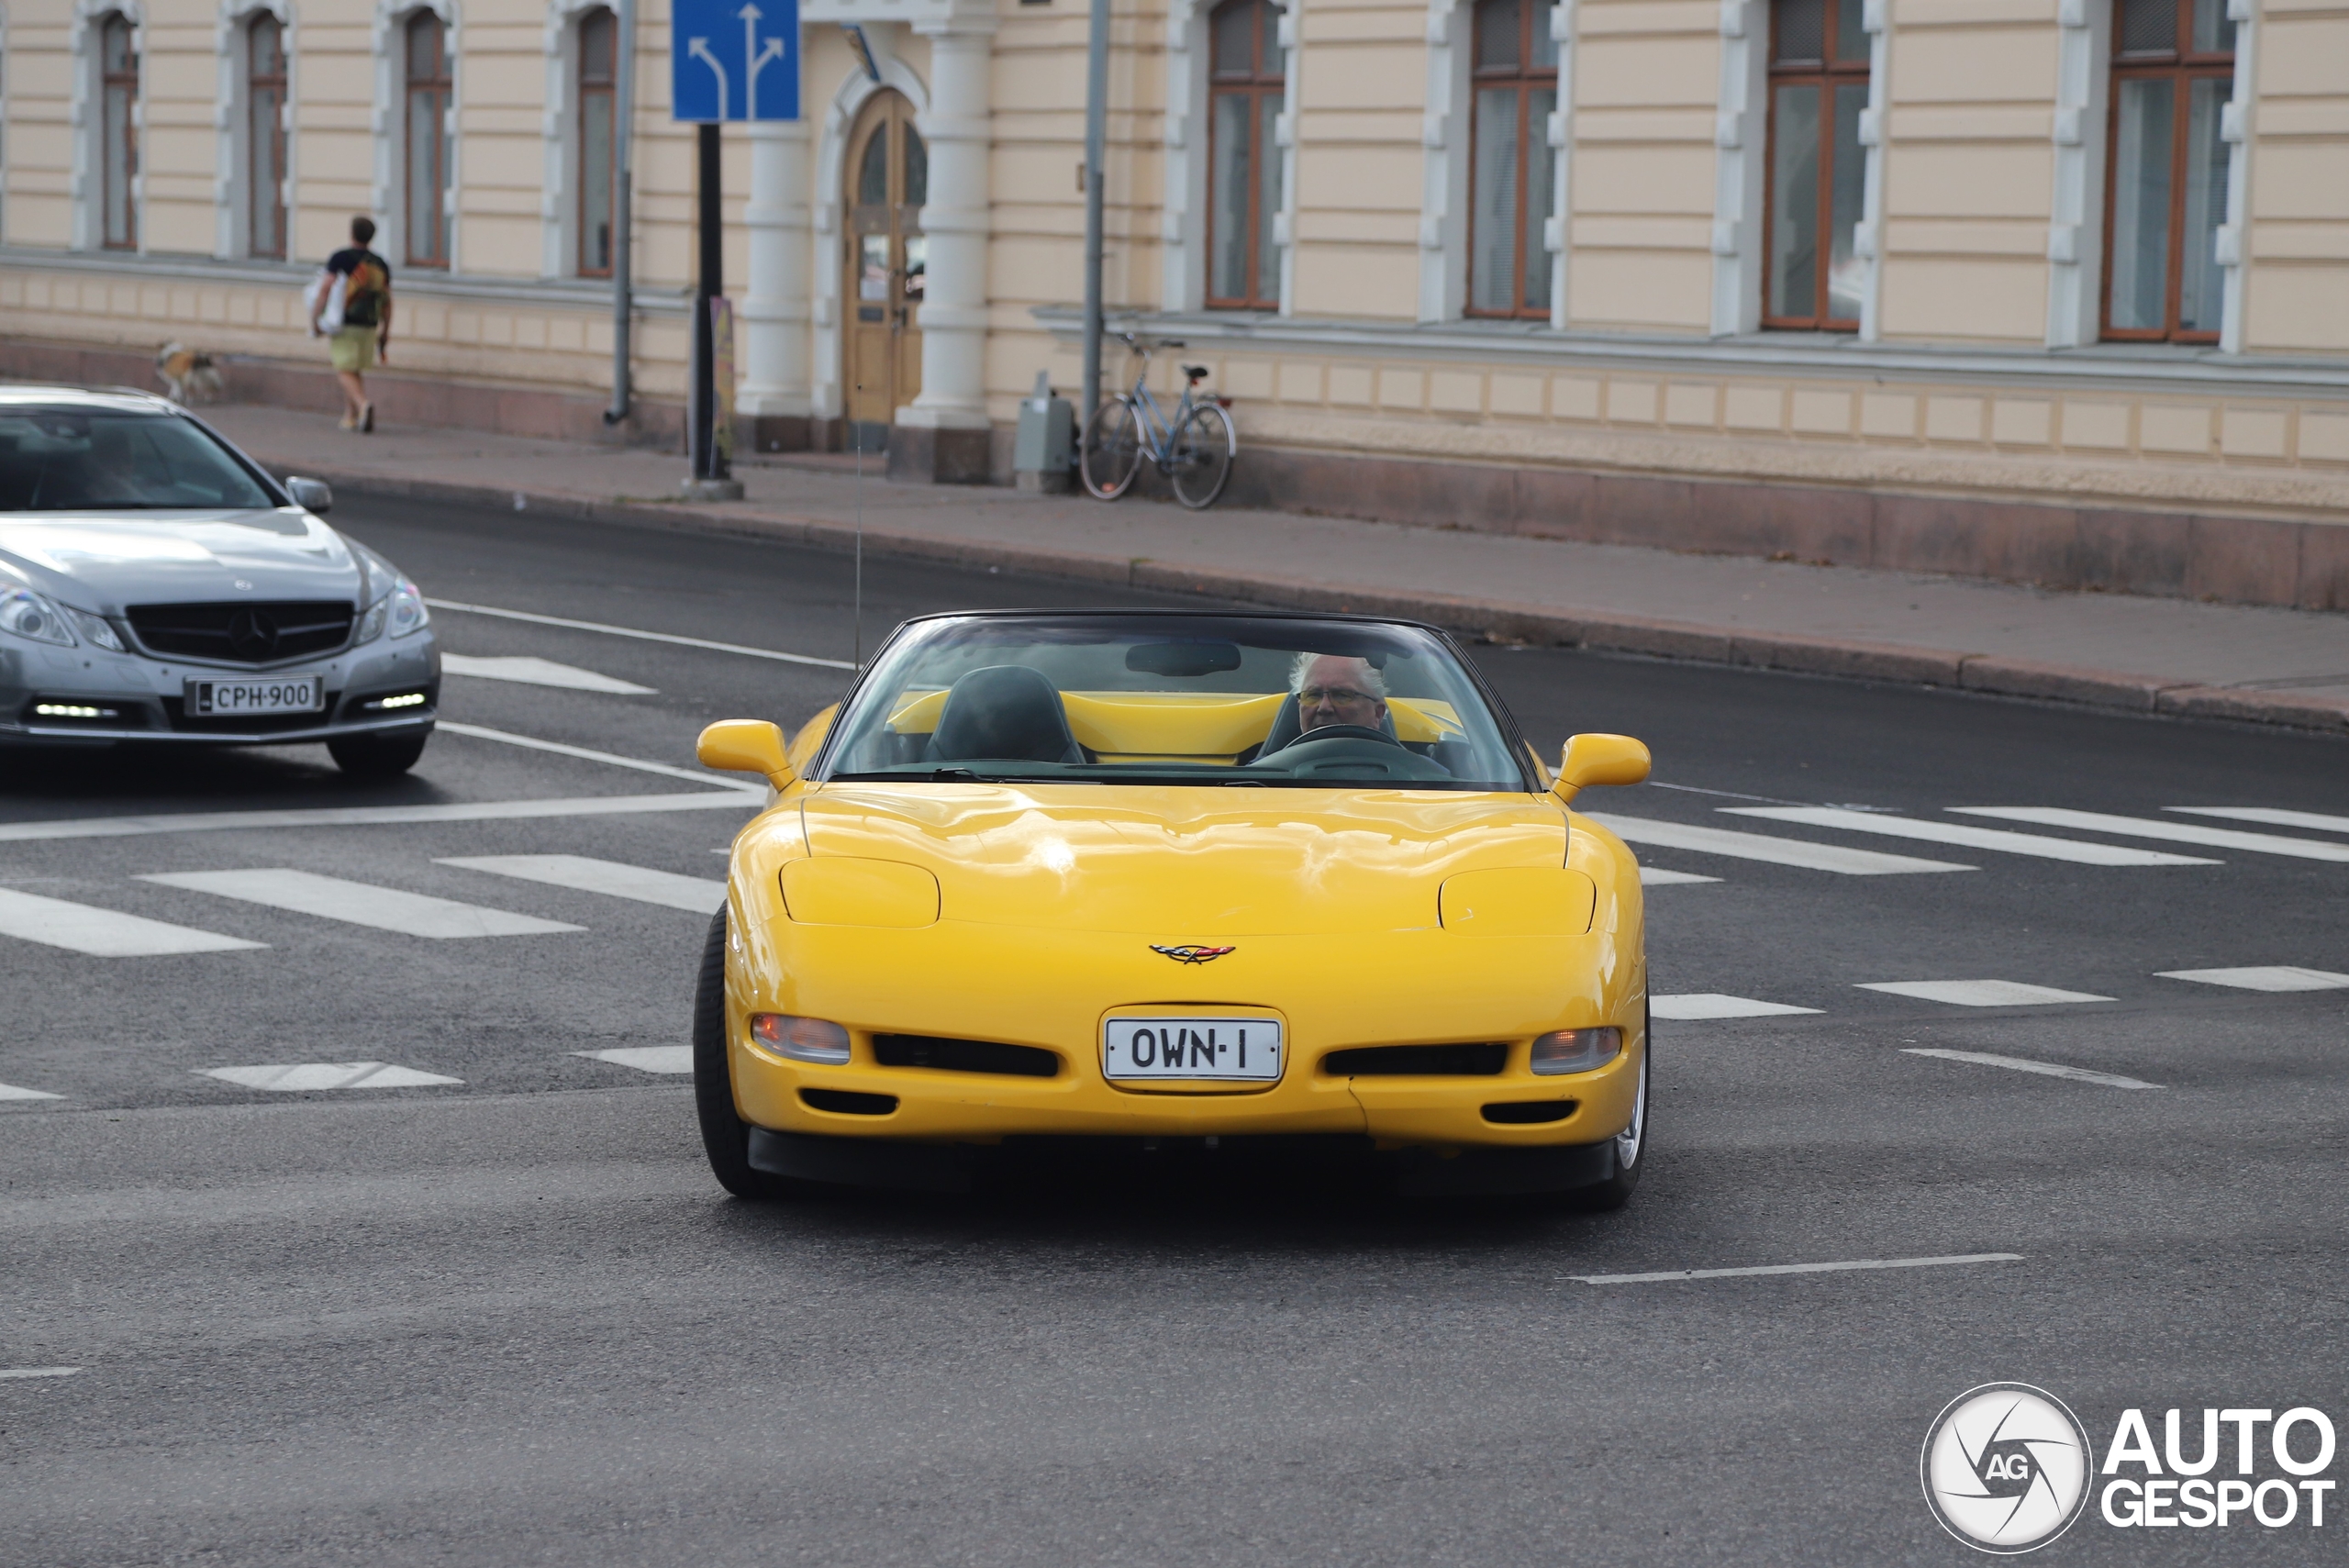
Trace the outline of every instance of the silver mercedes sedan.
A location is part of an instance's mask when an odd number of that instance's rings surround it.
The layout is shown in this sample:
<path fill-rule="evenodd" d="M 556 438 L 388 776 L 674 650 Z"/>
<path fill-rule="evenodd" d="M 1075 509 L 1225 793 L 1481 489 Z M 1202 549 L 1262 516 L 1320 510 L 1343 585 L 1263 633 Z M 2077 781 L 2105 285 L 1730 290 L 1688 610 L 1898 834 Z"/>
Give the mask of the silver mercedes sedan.
<path fill-rule="evenodd" d="M 331 504 L 328 486 L 312 479 L 278 480 L 183 408 L 137 393 L 20 385 L 0 387 L 0 749 L 139 742 L 220 746 L 323 742 L 346 773 L 378 778 L 404 773 L 419 759 L 436 720 L 440 667 L 421 591 L 388 562 L 320 521 Z"/>

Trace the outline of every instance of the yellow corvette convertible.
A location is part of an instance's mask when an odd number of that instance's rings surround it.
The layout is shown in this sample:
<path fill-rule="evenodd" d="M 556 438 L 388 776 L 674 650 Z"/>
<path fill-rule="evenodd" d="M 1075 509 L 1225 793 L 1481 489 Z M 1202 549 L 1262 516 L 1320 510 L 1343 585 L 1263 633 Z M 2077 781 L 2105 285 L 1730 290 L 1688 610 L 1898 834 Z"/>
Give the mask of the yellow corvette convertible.
<path fill-rule="evenodd" d="M 822 1183 L 954 1190 L 1004 1157 L 1063 1145 L 1240 1153 L 1290 1143 L 1353 1151 L 1409 1195 L 1563 1194 L 1585 1207 L 1620 1207 L 1644 1169 L 1649 1075 L 1642 893 L 1635 861 L 1620 840 L 1568 808 L 1580 787 L 1644 779 L 1647 750 L 1622 736 L 1575 737 L 1553 783 L 1500 704 L 1444 633 L 1415 623 L 1306 614 L 1090 611 L 953 614 L 910 620 L 891 635 L 841 702 L 785 744 L 774 724 L 734 719 L 703 732 L 702 762 L 769 779 L 773 804 L 740 834 L 698 980 L 694 1061 L 701 1129 L 718 1181 L 740 1196 L 776 1196 Z"/>

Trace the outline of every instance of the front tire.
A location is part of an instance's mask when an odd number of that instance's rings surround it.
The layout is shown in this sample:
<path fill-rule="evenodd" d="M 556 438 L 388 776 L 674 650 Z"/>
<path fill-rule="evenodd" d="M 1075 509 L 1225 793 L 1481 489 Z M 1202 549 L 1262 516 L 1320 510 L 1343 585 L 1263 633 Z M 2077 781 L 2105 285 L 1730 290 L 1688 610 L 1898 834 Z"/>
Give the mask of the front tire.
<path fill-rule="evenodd" d="M 1188 509 L 1200 510 L 1213 504 L 1227 485 L 1236 456 L 1236 438 L 1230 419 L 1221 406 L 1211 403 L 1197 406 L 1175 433 L 1170 482 L 1177 500 Z"/>
<path fill-rule="evenodd" d="M 429 737 L 429 731 L 406 736 L 357 735 L 337 738 L 327 742 L 330 756 L 344 774 L 359 780 L 384 780 L 406 773 L 421 757 Z"/>
<path fill-rule="evenodd" d="M 726 1028 L 725 963 L 729 914 L 722 907 L 712 919 L 696 983 L 692 1040 L 695 1095 L 699 1123 L 707 1160 L 719 1184 L 735 1196 L 752 1201 L 796 1195 L 805 1189 L 799 1184 L 753 1169 L 747 1161 L 749 1129 L 735 1110 Z"/>
<path fill-rule="evenodd" d="M 1080 473 L 1088 493 L 1104 501 L 1118 499 L 1131 486 L 1142 462 L 1140 434 L 1134 408 L 1120 397 L 1104 404 L 1087 419 L 1080 442 Z"/>
<path fill-rule="evenodd" d="M 1622 1208 L 1628 1202 L 1648 1161 L 1652 1059 L 1652 1036 L 1644 1019 L 1640 1075 L 1631 1122 L 1615 1140 L 1616 1173 L 1606 1182 L 1567 1195 L 1575 1207 L 1586 1212 L 1609 1212 Z"/>

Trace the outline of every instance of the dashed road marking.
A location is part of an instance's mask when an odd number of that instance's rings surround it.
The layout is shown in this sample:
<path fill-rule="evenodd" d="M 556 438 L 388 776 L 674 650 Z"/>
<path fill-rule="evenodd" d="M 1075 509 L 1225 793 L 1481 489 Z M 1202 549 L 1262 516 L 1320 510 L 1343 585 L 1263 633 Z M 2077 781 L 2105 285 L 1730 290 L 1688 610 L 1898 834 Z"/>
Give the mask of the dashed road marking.
<path fill-rule="evenodd" d="M 85 1369 L 78 1366 L 30 1367 L 0 1369 L 0 1380 L 40 1379 L 60 1378 L 73 1375 Z"/>
<path fill-rule="evenodd" d="M 1720 878 L 1642 865 L 1640 869 L 1640 882 L 1642 886 L 1653 886 L 1720 883 Z"/>
<path fill-rule="evenodd" d="M 1706 1269 L 1693 1269 L 1634 1273 L 1573 1275 L 1563 1277 L 1591 1284 L 1665 1283 L 1716 1278 L 1765 1276 L 1961 1265 L 2024 1261 L 2024 1254 L 1991 1253 Z"/>
<path fill-rule="evenodd" d="M 199 1070 L 200 1074 L 260 1091 L 312 1092 L 362 1088 L 410 1087 L 462 1084 L 461 1079 L 375 1062 L 342 1063 L 309 1063 L 242 1066 Z"/>
<path fill-rule="evenodd" d="M 1723 1019 L 1820 1013 L 1819 1009 L 1744 998 L 1722 994 L 1706 993 L 1651 995 L 1650 1007 L 1653 1017 L 1678 1021 Z"/>
<path fill-rule="evenodd" d="M 264 944 L 106 909 L 7 889 L 0 889 L 0 934 L 100 957 L 154 956 L 259 949 Z"/>
<path fill-rule="evenodd" d="M 769 788 L 764 783 L 754 784 L 720 775 L 703 769 L 694 769 L 642 760 L 470 724 L 442 720 L 437 728 L 450 733 L 643 772 L 700 783 L 736 792 L 745 792 L 763 798 Z"/>
<path fill-rule="evenodd" d="M 2247 807 L 2192 807 L 2173 806 L 2163 808 L 2169 812 L 2338 833 L 2349 833 L 2349 817 L 2278 808 Z"/>
<path fill-rule="evenodd" d="M 427 599 L 431 608 L 604 634 L 799 664 L 848 671 L 858 667 L 852 662 L 835 660 L 594 622 L 443 600 Z"/>
<path fill-rule="evenodd" d="M 1949 807 L 1955 813 L 2165 841 L 2187 843 L 2349 864 L 2349 845 L 2240 830 L 2064 808 L 2040 807 Z"/>
<path fill-rule="evenodd" d="M 2065 840 L 1998 829 L 1822 806 L 1748 806 L 1719 808 L 1725 813 L 1813 827 L 1948 844 L 1955 846 L 2084 864 L 2115 867 L 2217 865 L 2223 862 L 2101 843 Z"/>
<path fill-rule="evenodd" d="M 2158 972 L 2158 977 L 2262 992 L 2283 993 L 2349 988 L 2349 975 L 2297 966 L 2257 966 Z"/>
<path fill-rule="evenodd" d="M 4 1084 L 0 1084 L 0 1101 L 16 1100 L 43 1100 L 57 1099 L 64 1097 L 52 1093 Z"/>
<path fill-rule="evenodd" d="M 140 880 L 370 928 L 437 940 L 577 932 L 584 928 L 496 909 L 287 868 L 146 874 Z"/>
<path fill-rule="evenodd" d="M 161 814 L 0 824 L 0 841 L 30 841 L 196 832 L 529 819 L 717 809 L 754 810 L 757 803 L 726 781 L 680 769 L 674 772 L 716 787 L 679 794 L 511 800 L 477 803 Z M 454 730 L 460 728 L 443 720 L 439 728 Z"/>
<path fill-rule="evenodd" d="M 2112 1001 L 2112 997 L 2000 980 L 1956 980 L 1859 984 L 1858 988 L 1959 1006 L 1993 1007 Z"/>
<path fill-rule="evenodd" d="M 726 900 L 726 883 L 581 856 L 562 854 L 444 858 L 439 863 L 543 884 L 654 904 L 709 916 Z"/>
<path fill-rule="evenodd" d="M 469 656 L 443 651 L 441 658 L 443 673 L 469 677 L 612 695 L 655 695 L 655 689 L 581 668 L 531 656 Z"/>
<path fill-rule="evenodd" d="M 2164 1085 L 2099 1071 L 1996 1054 L 1940 1048 L 1902 1047 L 1903 1053 L 1989 1066 L 2124 1089 L 2158 1089 Z"/>
<path fill-rule="evenodd" d="M 659 1047 L 624 1048 L 573 1052 L 576 1056 L 604 1062 L 649 1073 L 665 1074 L 689 1074 L 694 1071 L 691 1046 L 662 1046 Z"/>
<path fill-rule="evenodd" d="M 1874 875 L 1970 871 L 1971 866 L 1696 825 L 1592 813 L 1589 818 L 1627 841 L 1850 875 Z"/>

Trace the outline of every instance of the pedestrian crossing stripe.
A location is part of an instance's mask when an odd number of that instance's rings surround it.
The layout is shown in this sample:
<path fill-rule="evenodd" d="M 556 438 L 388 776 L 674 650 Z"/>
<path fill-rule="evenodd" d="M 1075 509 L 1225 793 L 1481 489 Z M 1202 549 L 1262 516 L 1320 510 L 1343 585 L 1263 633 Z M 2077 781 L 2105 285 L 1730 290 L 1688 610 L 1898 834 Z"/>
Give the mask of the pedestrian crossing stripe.
<path fill-rule="evenodd" d="M 2137 848 L 2021 833 L 2008 830 L 1833 807 L 1813 806 L 1746 806 L 1720 808 L 1725 813 L 1806 826 L 1900 838 L 2043 859 L 2112 867 L 2199 866 L 2223 864 L 2218 861 Z"/>
<path fill-rule="evenodd" d="M 2349 845 L 2234 829 L 2065 808 L 2063 807 L 1948 807 L 1954 813 L 2166 841 L 2201 845 L 2349 864 Z"/>
<path fill-rule="evenodd" d="M 274 868 L 215 872 L 149 874 L 139 880 L 356 925 L 437 940 L 577 932 L 583 928 L 529 916 L 295 870 Z"/>
<path fill-rule="evenodd" d="M 4 1084 L 0 1084 L 0 1101 L 17 1100 L 45 1100 L 61 1099 L 61 1095 L 47 1092 Z"/>
<path fill-rule="evenodd" d="M 2260 992 L 2285 993 L 2349 988 L 2349 974 L 2293 966 L 2262 966 L 2159 972 L 2158 977 Z"/>
<path fill-rule="evenodd" d="M 1649 998 L 1652 1017 L 1678 1021 L 1702 1021 L 1776 1016 L 1818 1014 L 1820 1009 L 1769 1002 L 1715 993 L 1656 995 Z"/>
<path fill-rule="evenodd" d="M 157 956 L 260 949 L 265 944 L 86 905 L 7 889 L 0 889 L 0 934 L 98 957 Z"/>
<path fill-rule="evenodd" d="M 631 1068 L 642 1072 L 660 1074 L 689 1074 L 694 1071 L 692 1048 L 688 1046 L 660 1046 L 656 1047 L 621 1048 L 572 1052 L 575 1056 Z"/>
<path fill-rule="evenodd" d="M 548 854 L 442 858 L 436 863 L 662 906 L 707 916 L 714 913 L 726 900 L 726 883 L 577 855 Z"/>
<path fill-rule="evenodd" d="M 457 1078 L 376 1062 L 340 1063 L 310 1063 L 237 1066 L 198 1070 L 199 1074 L 249 1088 L 273 1092 L 318 1092 L 346 1089 L 460 1085 L 463 1081 Z"/>
<path fill-rule="evenodd" d="M 1642 886 L 1653 886 L 1720 883 L 1720 878 L 1649 866 L 1641 865 L 1639 880 Z"/>
<path fill-rule="evenodd" d="M 2277 808 L 2170 806 L 2163 808 L 2168 812 L 2336 833 L 2349 833 L 2349 816 L 2345 816 Z"/>
<path fill-rule="evenodd" d="M 1953 1006 L 1988 1007 L 2100 1002 L 2112 1001 L 2111 997 L 2044 986 L 1994 979 L 1978 980 L 1927 981 L 1858 984 L 1857 988 Z"/>
<path fill-rule="evenodd" d="M 1773 836 L 1740 832 L 1709 827 L 1591 812 L 1588 818 L 1630 843 L 1645 844 L 1849 875 L 1876 875 L 1970 871 L 1976 868 L 1967 865 Z"/>

